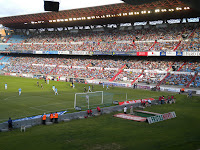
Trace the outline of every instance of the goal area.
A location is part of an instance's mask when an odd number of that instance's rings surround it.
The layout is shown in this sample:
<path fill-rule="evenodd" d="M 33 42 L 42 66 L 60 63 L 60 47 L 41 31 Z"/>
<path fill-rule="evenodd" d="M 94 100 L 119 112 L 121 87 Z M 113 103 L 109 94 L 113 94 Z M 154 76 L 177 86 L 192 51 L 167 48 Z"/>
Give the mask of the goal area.
<path fill-rule="evenodd" d="M 95 91 L 95 92 L 79 93 L 75 93 L 74 104 L 74 108 L 79 107 L 80 107 L 82 111 L 83 110 L 94 108 L 98 106 L 100 106 L 111 105 L 112 103 L 113 98 L 113 94 L 109 93 L 106 93 L 102 91 Z"/>

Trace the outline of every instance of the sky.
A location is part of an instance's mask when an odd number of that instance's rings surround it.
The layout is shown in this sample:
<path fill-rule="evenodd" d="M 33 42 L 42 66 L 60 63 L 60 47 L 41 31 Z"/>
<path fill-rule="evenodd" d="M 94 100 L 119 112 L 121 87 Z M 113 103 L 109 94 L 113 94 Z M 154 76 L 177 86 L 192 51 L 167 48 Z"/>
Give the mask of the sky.
<path fill-rule="evenodd" d="M 0 0 L 0 18 L 3 17 L 21 15 L 37 13 L 40 13 L 45 12 L 44 9 L 44 0 Z M 121 3 L 124 1 L 118 0 L 51 0 L 54 1 L 58 1 L 60 2 L 60 6 L 59 10 L 63 10 L 80 8 L 96 6 L 111 4 L 117 3 Z"/>

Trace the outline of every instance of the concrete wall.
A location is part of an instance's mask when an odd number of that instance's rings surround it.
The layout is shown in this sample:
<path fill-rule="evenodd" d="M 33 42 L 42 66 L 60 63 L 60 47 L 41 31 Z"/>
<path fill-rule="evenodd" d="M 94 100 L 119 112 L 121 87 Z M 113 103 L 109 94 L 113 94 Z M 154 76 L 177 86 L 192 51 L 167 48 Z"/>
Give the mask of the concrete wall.
<path fill-rule="evenodd" d="M 65 121 L 69 121 L 75 119 L 82 119 L 88 116 L 86 111 L 81 111 L 79 112 L 69 113 L 62 115 L 59 116 L 58 122 Z M 13 128 L 21 128 L 21 126 L 31 127 L 37 125 L 41 125 L 42 123 L 41 117 L 37 119 L 33 119 L 22 121 L 17 121 L 13 122 Z M 101 114 L 108 114 L 114 112 L 119 112 L 123 111 L 123 109 L 125 105 L 118 105 L 116 106 L 107 107 L 100 109 L 102 110 Z M 6 129 L 8 129 L 8 123 L 6 122 L 2 123 L 0 123 L 0 130 L 3 131 Z M 141 106 L 141 103 L 137 103 L 133 104 L 128 104 L 126 105 L 129 110 L 131 105 L 133 108 L 137 108 L 137 107 Z M 94 109 L 93 108 L 92 113 L 94 116 L 98 115 L 98 113 L 96 109 Z M 153 102 L 152 100 L 152 105 L 156 105 L 154 104 L 158 103 L 158 100 L 154 100 Z M 48 116 L 46 122 L 50 122 L 50 118 Z"/>

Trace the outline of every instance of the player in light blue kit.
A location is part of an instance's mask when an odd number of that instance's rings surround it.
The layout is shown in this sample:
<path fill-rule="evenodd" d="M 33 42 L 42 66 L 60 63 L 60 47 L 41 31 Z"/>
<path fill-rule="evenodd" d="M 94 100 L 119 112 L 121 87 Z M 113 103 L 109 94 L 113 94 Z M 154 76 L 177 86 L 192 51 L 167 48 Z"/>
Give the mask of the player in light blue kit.
<path fill-rule="evenodd" d="M 108 83 L 107 86 L 106 90 L 110 89 L 109 88 Z"/>
<path fill-rule="evenodd" d="M 7 90 L 7 83 L 5 83 L 5 90 Z"/>
<path fill-rule="evenodd" d="M 88 92 L 92 92 L 90 88 L 90 85 L 88 88 Z"/>
<path fill-rule="evenodd" d="M 21 88 L 18 89 L 19 93 L 19 97 L 21 94 Z"/>
<path fill-rule="evenodd" d="M 55 89 L 54 92 L 55 90 L 55 95 L 58 95 L 57 88 L 55 88 Z"/>
<path fill-rule="evenodd" d="M 52 88 L 55 93 L 55 86 L 53 84 Z"/>

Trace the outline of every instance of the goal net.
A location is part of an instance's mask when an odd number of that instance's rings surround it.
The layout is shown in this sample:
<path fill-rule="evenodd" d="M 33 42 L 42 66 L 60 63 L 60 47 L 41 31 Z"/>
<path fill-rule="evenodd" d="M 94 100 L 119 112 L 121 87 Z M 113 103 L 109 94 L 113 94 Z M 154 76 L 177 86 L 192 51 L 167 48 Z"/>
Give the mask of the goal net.
<path fill-rule="evenodd" d="M 95 92 L 79 93 L 75 93 L 74 106 L 74 108 L 79 107 L 81 107 L 82 110 L 94 108 L 98 106 L 103 106 L 107 105 L 112 104 L 113 95 L 110 93 L 106 93 L 102 91 L 95 91 Z"/>

